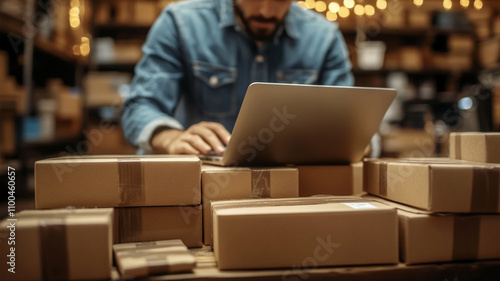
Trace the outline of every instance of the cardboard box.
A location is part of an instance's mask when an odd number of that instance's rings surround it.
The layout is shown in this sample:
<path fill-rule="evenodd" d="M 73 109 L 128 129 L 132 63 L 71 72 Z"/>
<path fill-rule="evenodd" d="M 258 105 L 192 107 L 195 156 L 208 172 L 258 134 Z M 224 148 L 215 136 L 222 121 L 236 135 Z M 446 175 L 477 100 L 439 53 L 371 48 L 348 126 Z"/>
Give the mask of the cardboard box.
<path fill-rule="evenodd" d="M 413 28 L 421 28 L 426 29 L 431 27 L 431 17 L 430 12 L 426 11 L 412 10 L 408 12 L 408 18 L 409 26 Z"/>
<path fill-rule="evenodd" d="M 194 268 L 196 263 L 194 256 L 190 253 L 185 245 L 178 239 L 169 240 L 135 243 L 117 244 L 113 246 L 114 255 L 122 278 L 125 278 L 172 273 L 191 272 Z"/>
<path fill-rule="evenodd" d="M 200 179 L 201 162 L 197 156 L 175 155 L 153 155 L 147 156 L 125 155 L 104 155 L 100 156 L 73 156 L 54 158 L 35 162 L 35 201 L 37 209 L 64 207 L 68 206 L 79 207 L 120 207 L 143 206 L 164 206 L 197 205 L 201 204 Z"/>
<path fill-rule="evenodd" d="M 323 197 L 324 203 L 308 205 L 305 200 L 303 205 L 296 205 L 301 200 L 309 198 L 289 199 L 290 204 L 280 199 L 265 199 L 255 200 L 265 202 L 280 200 L 278 206 L 263 206 L 253 203 L 243 204 L 237 200 L 216 202 L 212 203 L 214 222 L 214 250 L 219 269 L 289 268 L 300 266 L 326 266 L 398 263 L 397 222 L 396 209 L 380 203 L 359 199 L 353 202 L 350 198 L 346 201 L 333 197 Z"/>
<path fill-rule="evenodd" d="M 89 209 L 77 210 L 73 209 L 34 211 L 24 211 L 16 213 L 14 220 L 5 219 L 0 224 L 0 245 L 1 251 L 13 263 L 1 262 L 1 280 L 99 280 L 111 278 L 112 253 L 112 208 L 106 209 Z M 14 266 L 15 275 L 7 271 Z M 6 238 L 15 237 L 11 240 Z"/>
<path fill-rule="evenodd" d="M 106 122 L 101 122 L 101 124 L 93 124 L 88 126 L 85 132 L 89 132 L 85 134 L 88 147 L 88 154 L 94 155 L 113 154 L 136 154 L 137 148 L 128 143 L 120 126 L 115 126 L 111 125 L 109 130 L 103 130 L 104 126 L 101 125 Z M 100 141 L 96 141 L 96 137 L 92 137 L 97 134 L 102 135 L 102 138 L 98 139 Z M 105 131 L 105 133 L 99 133 Z"/>
<path fill-rule="evenodd" d="M 131 207 L 115 208 L 115 223 L 114 242 L 119 243 L 142 242 L 175 239 L 181 239 L 186 246 L 191 247 L 202 247 L 202 208 L 200 204 L 196 206 L 182 206 L 160 207 Z"/>
<path fill-rule="evenodd" d="M 468 35 L 452 34 L 450 34 L 448 38 L 448 51 L 449 53 L 460 54 L 465 54 L 469 55 L 473 53 L 474 51 L 475 46 L 475 42 L 472 36 Z"/>
<path fill-rule="evenodd" d="M 500 255 L 500 215 L 464 215 L 442 214 L 431 213 L 404 205 L 378 198 L 369 196 L 364 198 L 378 201 L 398 209 L 399 231 L 400 255 L 401 261 L 407 264 L 413 264 L 470 260 L 499 259 Z"/>
<path fill-rule="evenodd" d="M 500 165 L 488 164 L 481 164 L 443 158 L 420 159 L 364 159 L 364 188 L 366 192 L 391 200 L 433 212 L 468 213 L 496 213 L 500 212 L 499 196 L 499 181 Z"/>
<path fill-rule="evenodd" d="M 0 83 L 2 83 L 3 85 L 4 80 L 8 77 L 9 71 L 9 61 L 8 54 L 4 51 L 0 51 Z"/>
<path fill-rule="evenodd" d="M 401 59 L 400 64 L 403 69 L 412 70 L 421 70 L 423 67 L 423 54 L 420 48 L 407 46 L 408 47 L 405 47 L 401 48 L 401 55 L 400 53 Z"/>
<path fill-rule="evenodd" d="M 262 198 L 293 198 L 299 196 L 299 178 L 297 169 L 284 167 L 260 168 L 228 167 L 221 167 L 206 165 L 202 165 L 202 191 L 204 235 L 204 245 L 212 245 L 212 217 L 209 202 L 219 200 L 239 199 Z"/>
<path fill-rule="evenodd" d="M 149 25 L 153 24 L 158 15 L 157 12 L 157 5 L 156 1 L 135 1 L 134 4 L 134 24 L 141 25 Z"/>
<path fill-rule="evenodd" d="M 479 45 L 478 57 L 482 67 L 487 68 L 496 66 L 500 60 L 500 36 L 496 36 L 498 37 L 491 38 L 487 40 L 482 41 Z"/>
<path fill-rule="evenodd" d="M 500 163 L 500 133 L 487 133 L 470 132 L 466 133 L 451 133 L 449 138 L 450 144 L 450 159 L 459 159 L 468 161 L 490 163 Z"/>
<path fill-rule="evenodd" d="M 131 82 L 131 78 L 129 74 L 116 72 L 108 72 L 104 73 L 100 72 L 89 72 L 84 79 L 84 85 L 86 90 L 87 106 L 89 107 L 112 106 L 119 106 L 123 103 L 123 99 L 120 95 L 119 90 L 120 86 L 127 85 Z"/>
<path fill-rule="evenodd" d="M 333 195 L 355 195 L 363 192 L 363 171 L 363 162 L 346 165 L 326 165 L 296 166 L 299 171 L 299 196 L 304 197 L 324 194 Z"/>

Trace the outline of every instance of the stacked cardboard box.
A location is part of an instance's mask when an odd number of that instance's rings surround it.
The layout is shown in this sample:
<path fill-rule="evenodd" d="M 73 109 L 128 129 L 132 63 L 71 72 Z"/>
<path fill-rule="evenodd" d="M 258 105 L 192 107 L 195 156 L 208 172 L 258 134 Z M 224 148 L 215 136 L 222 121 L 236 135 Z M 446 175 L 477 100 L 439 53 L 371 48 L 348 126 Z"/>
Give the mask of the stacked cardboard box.
<path fill-rule="evenodd" d="M 290 268 L 297 266 L 310 267 L 342 265 L 379 264 L 393 264 L 398 262 L 397 227 L 396 210 L 389 206 L 355 197 L 311 197 L 292 199 L 268 199 L 221 201 L 211 202 L 214 222 L 214 252 L 220 269 Z"/>
<path fill-rule="evenodd" d="M 299 172 L 299 193 L 300 197 L 305 197 L 317 195 L 356 195 L 362 193 L 363 189 L 363 162 L 359 162 L 348 165 L 304 165 L 296 166 Z"/>
<path fill-rule="evenodd" d="M 401 260 L 409 264 L 465 260 L 500 259 L 500 244 L 497 238 L 500 234 L 500 176 L 500 164 L 483 163 L 487 161 L 494 161 L 495 150 L 490 148 L 498 145 L 488 145 L 489 134 L 475 133 L 451 137 L 450 150 L 452 154 L 464 155 L 463 159 L 474 156 L 471 160 L 483 162 L 471 162 L 446 158 L 386 159 L 366 159 L 364 165 L 364 187 L 366 192 L 390 200 L 376 199 L 381 202 L 397 208 L 399 220 L 400 252 Z"/>
<path fill-rule="evenodd" d="M 494 87 L 493 92 L 492 103 L 493 101 L 492 107 L 493 105 L 492 111 L 493 109 L 493 129 L 496 131 L 500 131 L 500 84 Z"/>
<path fill-rule="evenodd" d="M 72 209 L 25 211 L 17 213 L 14 218 L 5 219 L 0 224 L 0 248 L 9 260 L 0 263 L 2 280 L 100 280 L 111 278 L 112 255 L 111 251 L 112 243 L 112 208 L 106 209 L 86 209 L 78 210 Z"/>
<path fill-rule="evenodd" d="M 196 262 L 194 257 L 188 250 L 181 240 L 177 239 L 172 240 L 154 241 L 150 242 L 134 243 L 117 244 L 113 246 L 116 261 L 122 278 L 136 277 L 169 273 L 188 272 L 193 270 Z"/>
<path fill-rule="evenodd" d="M 200 181 L 200 160 L 194 156 L 116 156 L 97 156 L 63 157 L 44 160 L 35 162 L 35 199 L 36 207 L 40 209 L 65 207 L 70 206 L 79 208 L 86 207 L 115 207 L 115 242 L 137 242 L 180 238 L 189 247 L 198 247 L 202 245 L 202 219 Z"/>
<path fill-rule="evenodd" d="M 475 162 L 494 163 L 500 164 L 500 133 L 482 133 L 473 132 L 469 133 L 450 133 L 450 158 Z"/>
<path fill-rule="evenodd" d="M 293 198 L 299 196 L 299 176 L 296 168 L 286 167 L 255 168 L 233 167 L 221 167 L 205 165 L 202 168 L 201 184 L 202 182 L 202 196 L 204 235 L 204 245 L 212 245 L 213 240 L 212 237 L 212 216 L 210 206 L 210 201 L 239 199 L 262 198 Z"/>
<path fill-rule="evenodd" d="M 449 158 L 434 159 L 366 159 L 364 165 L 364 188 L 367 193 L 433 212 L 468 213 L 500 213 L 498 182 L 490 179 L 498 179 L 499 165 L 450 160 Z"/>

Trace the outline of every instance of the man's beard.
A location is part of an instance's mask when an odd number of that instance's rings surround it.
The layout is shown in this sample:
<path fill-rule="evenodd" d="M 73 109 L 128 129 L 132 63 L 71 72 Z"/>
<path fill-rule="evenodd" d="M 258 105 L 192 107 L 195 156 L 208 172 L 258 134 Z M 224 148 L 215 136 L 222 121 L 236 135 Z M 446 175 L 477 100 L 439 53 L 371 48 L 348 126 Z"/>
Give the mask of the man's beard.
<path fill-rule="evenodd" d="M 274 36 L 277 30 L 282 23 L 279 19 L 274 17 L 270 18 L 267 18 L 259 16 L 253 16 L 246 18 L 241 10 L 235 2 L 234 9 L 237 14 L 241 20 L 242 23 L 246 31 L 253 40 L 260 41 L 267 41 L 271 40 Z M 249 24 L 253 21 L 260 21 L 264 22 L 275 23 L 275 27 L 274 30 L 270 31 L 267 29 L 260 29 L 252 30 Z"/>

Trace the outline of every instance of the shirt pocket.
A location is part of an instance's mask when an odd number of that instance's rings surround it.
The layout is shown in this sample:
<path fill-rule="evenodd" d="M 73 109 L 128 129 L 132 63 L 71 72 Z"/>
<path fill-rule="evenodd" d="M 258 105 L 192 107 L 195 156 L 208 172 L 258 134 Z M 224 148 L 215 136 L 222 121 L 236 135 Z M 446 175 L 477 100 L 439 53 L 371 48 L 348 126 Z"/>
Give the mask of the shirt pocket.
<path fill-rule="evenodd" d="M 288 69 L 290 70 L 286 70 L 278 71 L 276 75 L 278 83 L 301 84 L 312 84 L 316 82 L 317 80 L 318 73 L 316 70 L 304 69 Z"/>
<path fill-rule="evenodd" d="M 193 72 L 195 79 L 194 84 L 196 94 L 199 98 L 198 103 L 199 108 L 205 115 L 213 117 L 222 117 L 235 114 L 237 108 L 236 89 L 235 85 L 237 74 L 236 68 L 222 66 L 199 61 L 195 61 L 193 64 Z"/>

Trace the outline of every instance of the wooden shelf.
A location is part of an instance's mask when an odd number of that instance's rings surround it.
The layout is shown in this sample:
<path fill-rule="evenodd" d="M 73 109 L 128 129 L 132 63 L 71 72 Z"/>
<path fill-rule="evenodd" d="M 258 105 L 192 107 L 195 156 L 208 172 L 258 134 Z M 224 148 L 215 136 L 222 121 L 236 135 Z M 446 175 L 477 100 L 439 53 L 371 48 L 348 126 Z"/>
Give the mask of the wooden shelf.
<path fill-rule="evenodd" d="M 41 38 L 36 38 L 34 42 L 34 46 L 36 50 L 44 51 L 43 52 L 59 59 L 73 63 L 79 63 L 83 64 L 87 63 L 87 57 L 75 56 L 72 52 L 70 46 L 64 47 L 55 43 L 45 40 Z"/>

